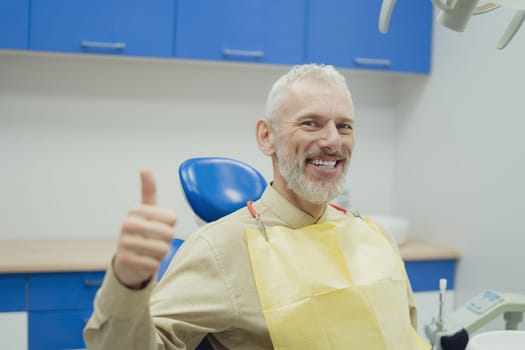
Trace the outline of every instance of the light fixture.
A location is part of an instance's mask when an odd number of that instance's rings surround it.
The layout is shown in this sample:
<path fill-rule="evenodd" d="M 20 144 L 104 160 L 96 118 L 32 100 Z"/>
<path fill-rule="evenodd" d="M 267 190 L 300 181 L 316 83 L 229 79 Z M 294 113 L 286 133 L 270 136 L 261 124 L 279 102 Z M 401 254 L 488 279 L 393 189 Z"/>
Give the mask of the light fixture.
<path fill-rule="evenodd" d="M 431 0 L 434 5 L 440 9 L 437 19 L 439 23 L 448 28 L 459 32 L 464 31 L 471 16 L 486 13 L 501 7 L 507 7 L 515 10 L 516 12 L 512 20 L 497 45 L 497 49 L 502 49 L 509 43 L 525 20 L 525 0 L 494 0 L 478 6 L 479 0 L 447 0 L 443 2 L 439 0 Z M 391 16 L 396 0 L 383 0 L 379 20 L 379 31 L 383 33 L 387 33 Z"/>

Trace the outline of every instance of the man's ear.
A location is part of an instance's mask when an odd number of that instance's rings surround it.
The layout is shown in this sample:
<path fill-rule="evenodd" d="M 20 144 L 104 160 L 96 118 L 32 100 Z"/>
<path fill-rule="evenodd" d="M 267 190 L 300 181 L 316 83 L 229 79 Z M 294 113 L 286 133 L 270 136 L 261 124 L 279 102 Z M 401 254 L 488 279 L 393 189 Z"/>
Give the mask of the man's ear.
<path fill-rule="evenodd" d="M 258 119 L 256 126 L 256 136 L 258 145 L 260 149 L 265 155 L 270 156 L 275 152 L 275 136 L 273 131 L 271 128 L 267 119 Z"/>

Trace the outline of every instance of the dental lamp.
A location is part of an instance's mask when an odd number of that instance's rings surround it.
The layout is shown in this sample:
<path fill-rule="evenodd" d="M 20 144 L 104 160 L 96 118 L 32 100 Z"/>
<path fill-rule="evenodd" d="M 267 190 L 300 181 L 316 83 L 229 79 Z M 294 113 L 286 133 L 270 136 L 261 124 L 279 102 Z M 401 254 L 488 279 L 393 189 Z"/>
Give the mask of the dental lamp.
<path fill-rule="evenodd" d="M 470 18 L 474 15 L 484 14 L 500 7 L 507 7 L 515 10 L 516 12 L 510 23 L 497 45 L 497 49 L 503 49 L 509 43 L 525 20 L 525 0 L 491 0 L 487 3 L 478 6 L 479 0 L 446 0 L 443 2 L 440 0 L 431 0 L 434 5 L 441 10 L 437 17 L 438 22 L 449 29 L 460 32 L 464 31 Z M 387 33 L 391 16 L 396 0 L 383 0 L 379 20 L 379 31 L 383 33 Z"/>

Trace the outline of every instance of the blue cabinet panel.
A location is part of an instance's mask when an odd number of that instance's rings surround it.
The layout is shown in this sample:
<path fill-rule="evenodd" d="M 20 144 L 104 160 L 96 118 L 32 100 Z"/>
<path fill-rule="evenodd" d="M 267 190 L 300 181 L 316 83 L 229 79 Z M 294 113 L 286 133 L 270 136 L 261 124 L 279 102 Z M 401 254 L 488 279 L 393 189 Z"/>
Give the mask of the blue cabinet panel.
<path fill-rule="evenodd" d="M 306 56 L 308 62 L 332 64 L 340 67 L 422 73 L 428 73 L 430 69 L 432 25 L 432 1 L 411 0 L 400 1 L 396 4 L 391 18 L 389 32 L 385 34 L 380 33 L 378 29 L 378 21 L 382 0 L 308 0 Z"/>
<path fill-rule="evenodd" d="M 89 310 L 79 311 L 62 311 L 30 312 L 28 317 L 29 349 L 49 350 L 64 349 L 79 349 L 85 347 L 82 334 L 83 329 L 92 312 Z"/>
<path fill-rule="evenodd" d="M 431 291 L 439 290 L 439 280 L 443 278 L 447 279 L 447 290 L 451 290 L 455 288 L 454 284 L 454 280 L 456 265 L 456 260 L 450 259 L 451 260 L 405 261 L 405 267 L 414 292 Z"/>
<path fill-rule="evenodd" d="M 103 280 L 104 272 L 74 272 L 69 273 L 52 273 L 30 274 L 28 285 L 28 308 L 30 311 L 43 310 L 56 310 L 91 309 L 95 295 Z"/>
<path fill-rule="evenodd" d="M 304 56 L 304 23 L 305 7 L 304 0 L 254 0 L 250 1 L 238 0 L 178 0 L 175 53 L 176 57 L 212 60 L 239 61 L 291 64 L 302 63 Z"/>
<path fill-rule="evenodd" d="M 0 0 L 0 48 L 13 49 L 26 49 L 28 46 L 28 31 L 29 9 L 29 0 Z"/>
<path fill-rule="evenodd" d="M 174 0 L 47 0 L 33 0 L 31 8 L 30 39 L 30 49 L 49 51 L 118 54 L 163 57 L 172 56 L 173 50 Z"/>
<path fill-rule="evenodd" d="M 399 1 L 394 8 L 388 34 L 381 34 L 378 29 L 378 19 L 382 0 L 221 0 L 31 0 L 0 0 L 0 48 L 27 49 L 46 51 L 161 57 L 173 57 L 209 60 L 286 64 L 300 64 L 306 62 L 327 63 L 340 67 L 418 73 L 426 74 L 430 72 L 432 32 L 432 2 L 417 0 Z"/>
<path fill-rule="evenodd" d="M 0 276 L 0 312 L 4 312 L 25 311 L 27 306 L 26 299 L 26 276 L 16 274 L 12 275 L 4 274 Z"/>

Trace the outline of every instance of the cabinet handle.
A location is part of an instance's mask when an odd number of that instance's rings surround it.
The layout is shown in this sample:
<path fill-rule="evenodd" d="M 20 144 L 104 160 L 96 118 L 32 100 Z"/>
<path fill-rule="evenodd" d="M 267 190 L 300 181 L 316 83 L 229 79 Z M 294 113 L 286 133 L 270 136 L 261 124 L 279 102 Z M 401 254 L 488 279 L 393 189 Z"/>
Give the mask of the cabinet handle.
<path fill-rule="evenodd" d="M 358 57 L 354 59 L 355 63 L 359 65 L 378 66 L 382 66 L 387 67 L 391 66 L 392 62 L 388 59 L 385 59 L 369 58 Z"/>
<path fill-rule="evenodd" d="M 84 48 L 104 48 L 109 49 L 122 50 L 126 49 L 127 45 L 126 43 L 120 42 L 107 42 L 87 41 L 82 41 L 80 45 Z"/>
<path fill-rule="evenodd" d="M 98 287 L 102 285 L 102 280 L 97 280 L 87 279 L 89 280 L 84 280 L 84 285 L 88 287 Z"/>
<path fill-rule="evenodd" d="M 246 57 L 261 58 L 264 56 L 264 52 L 259 50 L 248 50 L 228 49 L 224 49 L 223 51 L 223 55 L 226 56 L 239 56 Z"/>

